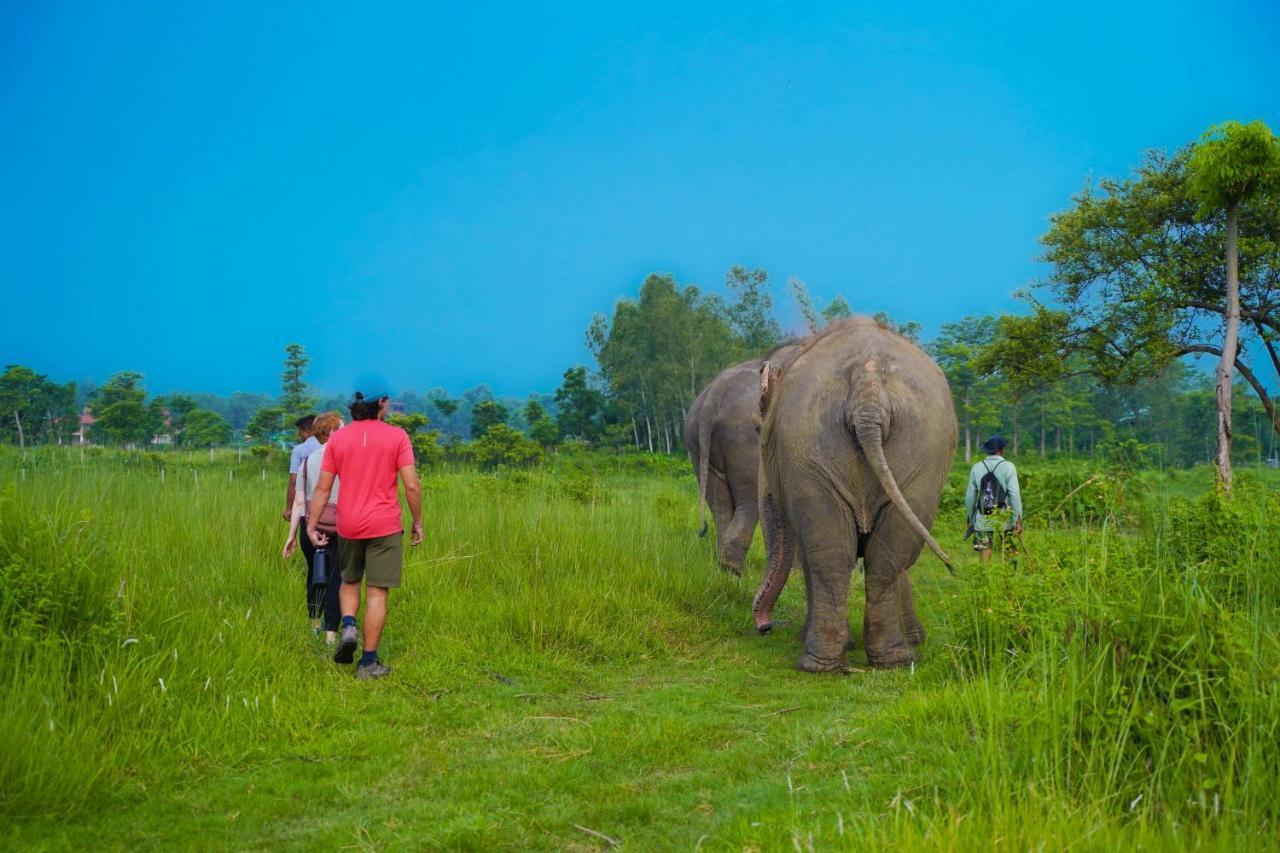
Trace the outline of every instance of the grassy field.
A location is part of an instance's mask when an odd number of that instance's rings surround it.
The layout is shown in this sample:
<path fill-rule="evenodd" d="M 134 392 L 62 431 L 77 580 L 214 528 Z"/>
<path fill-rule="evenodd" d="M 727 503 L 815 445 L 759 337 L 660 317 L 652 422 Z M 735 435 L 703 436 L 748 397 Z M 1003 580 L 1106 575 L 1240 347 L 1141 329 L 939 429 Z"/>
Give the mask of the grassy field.
<path fill-rule="evenodd" d="M 1088 466 L 1028 468 L 1023 487 L 1033 513 L 1020 562 L 980 568 L 966 554 L 954 579 L 929 555 L 912 570 L 922 617 L 931 634 L 915 669 L 870 672 L 856 650 L 848 676 L 813 677 L 796 672 L 804 587 L 797 571 L 776 612 L 783 628 L 763 638 L 751 631 L 750 602 L 763 560 L 757 543 L 742 580 L 715 570 L 710 539 L 698 540 L 694 481 L 680 462 L 571 457 L 531 473 L 429 473 L 424 480 L 428 541 L 409 553 L 405 588 L 394 595 L 382 652 L 396 675 L 368 685 L 329 661 L 306 627 L 300 560 L 282 562 L 281 476 L 250 457 L 46 453 L 0 455 L 0 678 L 7 704 L 0 725 L 0 837 L 19 848 L 427 848 L 830 849 L 892 843 L 933 849 L 1275 848 L 1279 839 L 1280 637 L 1280 496 L 1270 472 L 1246 473 L 1236 502 L 1206 496 L 1206 472 L 1088 481 Z M 936 528 L 945 547 L 964 555 L 954 493 Z M 860 626 L 860 587 L 850 617 Z"/>

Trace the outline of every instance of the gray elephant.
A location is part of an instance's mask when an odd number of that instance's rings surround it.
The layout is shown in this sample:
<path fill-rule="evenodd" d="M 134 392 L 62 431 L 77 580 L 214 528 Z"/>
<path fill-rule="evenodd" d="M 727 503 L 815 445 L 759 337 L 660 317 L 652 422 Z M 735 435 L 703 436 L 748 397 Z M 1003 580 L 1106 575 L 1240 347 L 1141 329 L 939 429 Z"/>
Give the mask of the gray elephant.
<path fill-rule="evenodd" d="M 769 630 L 770 611 L 786 580 L 797 550 L 805 572 L 807 612 L 800 669 L 813 672 L 841 670 L 848 645 L 847 601 L 852 571 L 858 557 L 864 558 L 866 595 L 863 635 L 868 661 L 878 668 L 912 663 L 925 632 L 916 614 L 907 572 L 926 543 L 950 569 L 951 561 L 929 532 L 956 446 L 956 424 L 949 386 L 940 369 L 921 349 L 873 320 L 859 317 L 837 323 L 810 339 L 788 364 L 764 363 L 761 373 L 762 516 L 767 537 L 774 543 L 754 608 L 758 629 Z"/>
<path fill-rule="evenodd" d="M 700 512 L 702 516 L 701 537 L 707 533 L 706 508 L 710 507 L 717 534 L 717 555 L 721 565 L 734 574 L 739 576 L 757 524 L 759 508 L 759 472 L 758 407 L 760 396 L 760 371 L 765 359 L 756 359 L 727 368 L 714 378 L 699 395 L 688 412 L 684 428 L 684 441 L 698 480 Z M 796 342 L 790 341 L 776 347 L 766 357 L 778 361 L 799 348 Z"/>

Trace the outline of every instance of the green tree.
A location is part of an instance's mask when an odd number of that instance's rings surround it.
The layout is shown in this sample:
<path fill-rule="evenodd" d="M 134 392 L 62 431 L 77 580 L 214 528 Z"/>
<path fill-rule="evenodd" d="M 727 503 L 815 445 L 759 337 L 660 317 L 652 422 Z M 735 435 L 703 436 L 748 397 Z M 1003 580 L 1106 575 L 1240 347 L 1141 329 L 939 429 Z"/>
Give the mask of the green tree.
<path fill-rule="evenodd" d="M 122 446 L 145 444 L 150 440 L 156 427 L 156 408 L 146 406 L 146 393 L 142 385 L 143 375 L 134 371 L 122 371 L 109 378 L 96 392 L 91 404 L 95 419 L 93 430 L 96 437 L 107 443 Z"/>
<path fill-rule="evenodd" d="M 23 448 L 43 437 L 46 441 L 60 440 L 70 433 L 75 417 L 75 383 L 62 385 L 48 381 L 47 377 L 21 365 L 8 365 L 0 376 L 0 434 L 15 441 Z"/>
<path fill-rule="evenodd" d="M 509 410 L 499 402 L 492 400 L 486 400 L 475 405 L 472 410 L 471 421 L 471 433 L 473 438 L 478 438 L 484 435 L 491 426 L 498 424 L 506 424 L 510 415 Z"/>
<path fill-rule="evenodd" d="M 544 448 L 549 448 L 557 444 L 560 438 L 560 428 L 556 421 L 550 417 L 541 404 L 535 400 L 529 400 L 524 408 L 523 415 L 529 426 L 529 434 L 531 438 Z"/>
<path fill-rule="evenodd" d="M 168 397 L 164 402 L 168 411 L 171 425 L 175 432 L 181 432 L 185 427 L 185 420 L 188 414 L 199 407 L 192 397 L 186 395 L 176 394 Z"/>
<path fill-rule="evenodd" d="M 555 393 L 554 399 L 559 410 L 558 426 L 560 434 L 590 442 L 599 440 L 603 426 L 603 415 L 604 401 L 602 395 L 588 384 L 586 368 L 580 366 L 565 370 L 562 383 Z"/>
<path fill-rule="evenodd" d="M 1102 179 L 1075 196 L 1069 208 L 1051 217 L 1051 229 L 1041 239 L 1052 274 L 1022 295 L 1033 307 L 1029 316 L 1010 318 L 1002 328 L 1004 361 L 1043 383 L 1065 373 L 1084 371 L 1107 386 L 1132 386 L 1161 374 L 1175 358 L 1205 354 L 1223 357 L 1227 320 L 1226 213 L 1206 210 L 1192 188 L 1190 163 L 1195 149 L 1185 148 L 1172 156 L 1152 151 L 1127 180 Z M 1280 210 L 1275 189 L 1260 184 L 1256 193 L 1242 197 L 1236 206 L 1239 234 L 1238 292 L 1243 346 L 1236 347 L 1234 367 L 1254 391 L 1268 415 L 1273 430 L 1280 435 L 1280 416 L 1263 382 L 1241 356 L 1252 348 L 1263 349 L 1280 379 L 1280 359 L 1274 346 L 1280 327 Z"/>
<path fill-rule="evenodd" d="M 517 430 L 504 423 L 494 423 L 475 441 L 471 448 L 473 459 L 480 467 L 490 469 L 500 466 L 524 466 L 533 464 L 543 459 L 543 451 L 536 443 Z"/>
<path fill-rule="evenodd" d="M 434 397 L 431 402 L 444 418 L 449 418 L 457 411 L 459 404 L 457 400 L 444 397 Z"/>
<path fill-rule="evenodd" d="M 603 387 L 587 433 L 576 432 L 587 427 L 587 422 L 561 410 L 561 424 L 563 433 L 597 442 L 605 433 L 610 420 L 628 422 L 635 447 L 641 447 L 641 436 L 651 451 L 660 443 L 669 451 L 680 443 L 680 428 L 688 408 L 704 385 L 727 365 L 746 359 L 748 351 L 729 325 L 723 300 L 703 293 L 693 285 L 681 288 L 671 275 L 649 275 L 641 285 L 638 299 L 618 301 L 611 320 L 596 314 L 587 332 L 588 344 L 596 358 Z M 585 369 L 575 392 L 581 394 L 588 388 Z M 574 405 L 581 411 L 586 399 Z"/>
<path fill-rule="evenodd" d="M 408 414 L 393 414 L 387 417 L 388 423 L 404 429 L 409 436 L 414 453 L 416 463 L 420 465 L 434 465 L 442 459 L 444 451 L 440 444 L 440 431 L 427 429 L 431 422 L 425 414 L 419 413 Z"/>
<path fill-rule="evenodd" d="M 762 269 L 749 270 L 741 265 L 733 265 L 726 275 L 726 288 L 734 297 L 727 310 L 727 320 L 748 353 L 758 356 L 779 343 L 782 338 L 780 327 L 773 313 L 773 300 L 769 290 L 769 274 Z"/>
<path fill-rule="evenodd" d="M 317 401 L 304 377 L 310 361 L 303 346 L 297 343 L 290 343 L 285 347 L 286 357 L 282 374 L 282 395 L 279 407 L 290 422 L 310 413 Z"/>
<path fill-rule="evenodd" d="M 1215 383 L 1218 416 L 1216 465 L 1219 482 L 1229 492 L 1232 485 L 1231 455 L 1233 374 L 1239 346 L 1241 310 L 1239 278 L 1239 222 L 1241 204 L 1280 184 L 1280 143 L 1265 124 L 1258 120 L 1247 125 L 1232 121 L 1211 127 L 1192 151 L 1188 165 L 1191 195 L 1199 202 L 1198 216 L 1203 219 L 1225 212 L 1225 277 L 1223 298 L 1225 325 Z"/>
<path fill-rule="evenodd" d="M 852 310 L 848 303 L 842 295 L 836 295 L 821 312 L 823 317 L 828 324 L 853 316 Z"/>
<path fill-rule="evenodd" d="M 232 438 L 232 427 L 221 415 L 207 410 L 195 409 L 186 412 L 183 423 L 183 428 L 178 441 L 183 446 L 201 448 L 224 446 L 230 443 Z"/>
<path fill-rule="evenodd" d="M 245 438 L 257 445 L 271 445 L 283 428 L 284 412 L 278 407 L 264 407 L 257 410 L 250 419 L 244 429 Z"/>
<path fill-rule="evenodd" d="M 887 312 L 877 311 L 872 318 L 885 327 L 899 335 L 913 342 L 919 343 L 919 337 L 922 331 L 922 325 L 916 321 L 908 321 L 901 323 L 894 321 Z"/>
<path fill-rule="evenodd" d="M 991 423 L 996 398 L 993 394 L 987 364 L 983 358 L 984 350 L 995 340 L 996 319 L 988 316 L 971 316 L 941 326 L 938 338 L 930 345 L 929 350 L 946 375 L 952 390 L 958 417 L 964 435 L 964 458 L 966 462 L 971 460 L 976 430 L 984 422 Z"/>
<path fill-rule="evenodd" d="M 830 324 L 852 316 L 852 312 L 843 295 L 837 295 L 820 311 L 816 310 L 815 303 L 803 281 L 793 277 L 789 281 L 794 297 L 800 309 L 809 333 L 813 333 Z M 916 329 L 918 335 L 918 324 L 914 324 Z"/>

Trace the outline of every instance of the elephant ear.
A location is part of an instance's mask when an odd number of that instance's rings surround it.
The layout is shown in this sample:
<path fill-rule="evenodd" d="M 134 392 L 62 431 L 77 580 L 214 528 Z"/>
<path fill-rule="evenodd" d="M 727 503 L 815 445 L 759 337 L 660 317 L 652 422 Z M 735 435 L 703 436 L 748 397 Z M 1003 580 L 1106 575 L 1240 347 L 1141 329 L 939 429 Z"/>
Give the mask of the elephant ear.
<path fill-rule="evenodd" d="M 774 392 L 781 375 L 781 366 L 771 361 L 766 360 L 762 365 L 761 371 L 759 413 L 761 418 L 766 416 L 770 408 Z"/>

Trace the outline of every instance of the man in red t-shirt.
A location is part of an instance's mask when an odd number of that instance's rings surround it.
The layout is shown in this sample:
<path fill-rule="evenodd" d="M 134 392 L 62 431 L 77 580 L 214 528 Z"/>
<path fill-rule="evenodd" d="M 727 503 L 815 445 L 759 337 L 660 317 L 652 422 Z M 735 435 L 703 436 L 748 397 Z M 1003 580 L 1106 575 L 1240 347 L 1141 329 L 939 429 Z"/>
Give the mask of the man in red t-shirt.
<path fill-rule="evenodd" d="M 403 558 L 403 525 L 397 487 L 397 474 L 402 481 L 413 522 L 410 544 L 416 546 L 424 540 L 420 489 L 410 439 L 404 430 L 385 423 L 389 399 L 386 395 L 370 400 L 358 392 L 349 408 L 354 422 L 330 435 L 311 503 L 307 533 L 318 548 L 324 546 L 329 539 L 314 526 L 328 500 L 335 476 L 341 483 L 337 504 L 337 532 L 342 544 L 339 553 L 343 583 L 340 592 L 341 632 L 333 660 L 339 663 L 352 663 L 357 641 L 356 617 L 360 602 L 360 584 L 363 579 L 367 588 L 363 638 L 363 653 L 356 670 L 357 679 L 380 678 L 392 672 L 377 656 L 378 646 L 385 621 L 388 589 L 400 586 Z"/>

